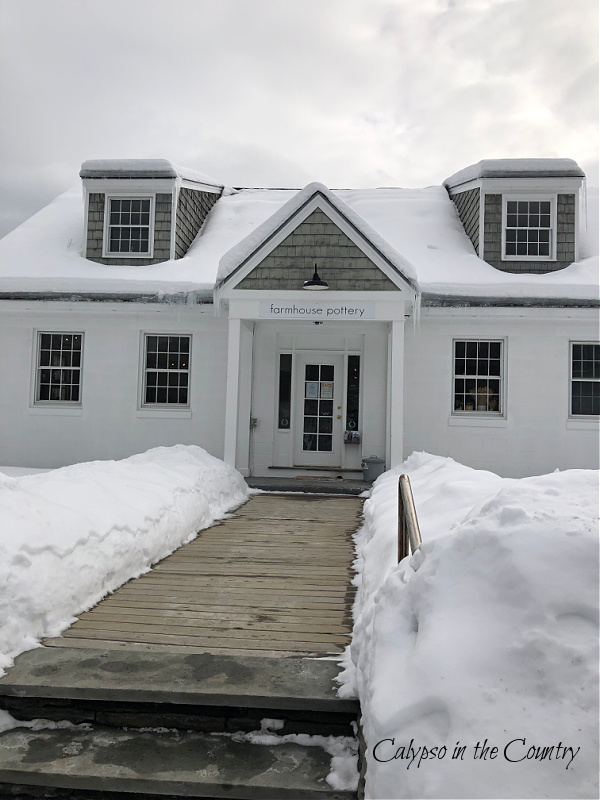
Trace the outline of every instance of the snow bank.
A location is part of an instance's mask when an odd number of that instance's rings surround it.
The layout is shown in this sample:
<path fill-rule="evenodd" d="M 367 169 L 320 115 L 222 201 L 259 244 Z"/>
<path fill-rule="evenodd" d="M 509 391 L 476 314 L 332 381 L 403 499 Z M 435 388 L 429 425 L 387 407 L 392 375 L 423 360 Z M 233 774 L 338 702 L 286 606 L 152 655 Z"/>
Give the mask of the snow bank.
<path fill-rule="evenodd" d="M 358 537 L 358 591 L 352 665 L 344 674 L 342 692 L 349 695 L 354 684 L 360 697 L 367 748 L 367 798 L 484 798 L 597 797 L 598 731 L 598 474 L 582 469 L 523 479 L 506 479 L 459 465 L 450 459 L 418 454 L 378 480 L 366 505 L 366 522 Z M 404 470 L 410 474 L 424 543 L 417 553 L 395 566 L 397 475 Z M 485 758 L 475 758 L 476 743 L 489 747 Z"/>
<path fill-rule="evenodd" d="M 74 616 L 89 608 L 126 581 L 147 571 L 149 567 L 247 499 L 248 489 L 241 475 L 197 446 L 178 445 L 170 448 L 160 447 L 120 461 L 82 463 L 45 473 L 16 478 L 0 474 L 0 586 L 4 587 L 0 599 L 0 669 L 8 667 L 17 654 L 35 646 L 41 637 L 57 635 L 74 621 Z"/>

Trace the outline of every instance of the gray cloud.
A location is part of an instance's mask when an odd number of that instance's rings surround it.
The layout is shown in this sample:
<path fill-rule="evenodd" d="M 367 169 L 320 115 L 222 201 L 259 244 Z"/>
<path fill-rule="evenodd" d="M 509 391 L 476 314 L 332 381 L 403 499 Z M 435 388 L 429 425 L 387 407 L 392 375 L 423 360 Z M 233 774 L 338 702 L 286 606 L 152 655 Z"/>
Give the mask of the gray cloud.
<path fill-rule="evenodd" d="M 305 0 L 301 4 L 276 0 L 129 0 L 0 0 L 2 40 L 0 100 L 4 121 L 0 134 L 0 163 L 4 188 L 0 203 L 1 235 L 77 180 L 78 165 L 88 157 L 164 157 L 208 173 L 232 185 L 301 186 L 316 178 L 331 186 L 428 185 L 484 157 L 564 156 L 576 158 L 596 184 L 597 158 L 597 12 L 594 0 L 510 0 Z"/>

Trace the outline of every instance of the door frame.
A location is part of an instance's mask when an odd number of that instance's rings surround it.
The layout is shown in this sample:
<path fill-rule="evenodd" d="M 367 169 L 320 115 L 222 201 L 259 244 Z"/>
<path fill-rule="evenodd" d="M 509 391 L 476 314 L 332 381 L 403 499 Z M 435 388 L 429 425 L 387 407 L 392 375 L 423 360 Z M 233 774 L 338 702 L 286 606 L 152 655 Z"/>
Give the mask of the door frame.
<path fill-rule="evenodd" d="M 342 468 L 343 456 L 343 439 L 345 404 L 345 373 L 346 357 L 345 352 L 321 350 L 303 351 L 295 352 L 293 390 L 294 394 L 292 435 L 293 439 L 292 456 L 294 466 L 305 467 Z M 305 369 L 308 364 L 332 364 L 334 368 L 334 387 L 332 401 L 332 451 L 306 451 L 302 449 L 304 430 L 304 403 Z"/>

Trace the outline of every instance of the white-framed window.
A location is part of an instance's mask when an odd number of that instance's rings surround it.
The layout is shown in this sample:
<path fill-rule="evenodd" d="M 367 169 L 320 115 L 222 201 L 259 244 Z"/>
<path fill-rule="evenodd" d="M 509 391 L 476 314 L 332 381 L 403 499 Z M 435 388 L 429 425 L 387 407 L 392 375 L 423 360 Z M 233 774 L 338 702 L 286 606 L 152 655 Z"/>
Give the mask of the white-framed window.
<path fill-rule="evenodd" d="M 553 260 L 555 251 L 556 211 L 556 198 L 548 196 L 528 198 L 505 196 L 503 200 L 503 222 L 502 251 L 504 260 Z"/>
<path fill-rule="evenodd" d="M 83 332 L 38 332 L 36 366 L 35 404 L 81 404 L 81 378 L 83 347 Z"/>
<path fill-rule="evenodd" d="M 189 391 L 191 335 L 151 334 L 144 334 L 144 366 L 142 406 L 154 406 L 189 407 Z"/>
<path fill-rule="evenodd" d="M 138 256 L 151 257 L 153 249 L 153 196 L 123 197 L 114 197 L 108 196 L 105 212 L 104 256 L 125 257 Z"/>
<path fill-rule="evenodd" d="M 453 341 L 453 412 L 459 414 L 472 414 L 481 413 L 499 415 L 503 414 L 503 340 L 462 339 Z"/>
<path fill-rule="evenodd" d="M 600 342 L 571 342 L 571 390 L 570 415 L 575 416 L 600 416 Z"/>

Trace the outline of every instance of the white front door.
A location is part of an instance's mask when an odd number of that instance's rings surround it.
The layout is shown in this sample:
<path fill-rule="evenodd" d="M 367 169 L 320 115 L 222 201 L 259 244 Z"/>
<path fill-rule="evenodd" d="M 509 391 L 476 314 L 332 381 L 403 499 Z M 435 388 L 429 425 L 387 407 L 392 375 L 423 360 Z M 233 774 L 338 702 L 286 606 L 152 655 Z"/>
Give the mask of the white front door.
<path fill-rule="evenodd" d="M 309 353 L 299 353 L 297 357 L 294 439 L 294 464 L 301 466 L 330 467 L 341 467 L 342 430 L 342 396 L 344 355 L 321 353 L 313 351 Z"/>

